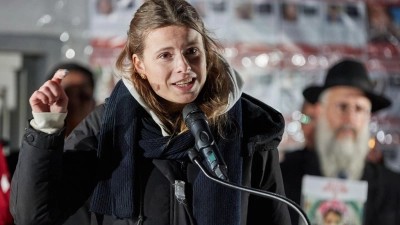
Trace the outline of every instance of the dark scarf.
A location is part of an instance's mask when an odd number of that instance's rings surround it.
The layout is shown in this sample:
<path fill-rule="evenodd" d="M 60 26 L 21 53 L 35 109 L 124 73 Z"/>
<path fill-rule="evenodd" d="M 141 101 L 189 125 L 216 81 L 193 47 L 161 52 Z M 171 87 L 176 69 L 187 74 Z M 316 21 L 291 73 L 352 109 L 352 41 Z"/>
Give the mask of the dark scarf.
<path fill-rule="evenodd" d="M 194 146 L 194 139 L 189 131 L 173 138 L 163 137 L 160 129 L 142 119 L 148 117 L 147 113 L 133 97 L 123 83 L 119 81 L 107 101 L 99 137 L 98 156 L 102 169 L 101 173 L 103 177 L 96 187 L 92 196 L 91 211 L 98 214 L 111 215 L 117 218 L 132 218 L 139 213 L 140 209 L 135 207 L 134 199 L 141 196 L 135 191 L 140 184 L 136 182 L 138 175 L 134 152 L 141 147 L 144 151 L 144 157 L 160 159 L 187 160 L 187 149 Z M 200 172 L 193 185 L 193 212 L 198 225 L 240 224 L 240 218 L 241 210 L 240 206 L 241 192 L 225 187 L 210 180 Z M 228 113 L 230 125 L 236 127 L 226 127 L 231 132 L 224 132 L 228 135 L 226 139 L 216 138 L 217 145 L 228 167 L 228 176 L 231 182 L 241 184 L 242 166 L 242 161 L 240 157 L 240 140 L 242 136 L 241 125 L 241 107 L 240 99 Z M 138 141 L 138 136 L 142 136 L 142 140 Z M 232 128 L 239 131 L 232 133 Z M 136 124 L 144 124 L 139 126 Z"/>

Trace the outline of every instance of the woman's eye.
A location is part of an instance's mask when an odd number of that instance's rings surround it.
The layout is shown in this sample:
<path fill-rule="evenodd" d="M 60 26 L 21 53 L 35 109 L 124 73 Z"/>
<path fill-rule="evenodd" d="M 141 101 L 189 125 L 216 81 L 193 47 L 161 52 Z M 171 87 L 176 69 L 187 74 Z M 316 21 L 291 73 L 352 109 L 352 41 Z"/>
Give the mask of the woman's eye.
<path fill-rule="evenodd" d="M 158 57 L 161 58 L 170 58 L 171 56 L 171 54 L 167 53 L 163 53 Z"/>
<path fill-rule="evenodd" d="M 196 48 L 190 48 L 187 50 L 187 54 L 194 54 L 198 52 L 198 49 Z"/>

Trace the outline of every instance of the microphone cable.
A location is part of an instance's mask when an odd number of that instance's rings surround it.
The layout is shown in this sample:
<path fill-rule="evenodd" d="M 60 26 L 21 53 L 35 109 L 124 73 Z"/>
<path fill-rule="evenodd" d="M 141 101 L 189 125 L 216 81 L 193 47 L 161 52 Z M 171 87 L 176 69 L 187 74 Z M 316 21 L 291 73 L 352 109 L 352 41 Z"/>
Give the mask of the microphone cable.
<path fill-rule="evenodd" d="M 301 217 L 305 223 L 307 225 L 311 225 L 311 224 L 306 214 L 298 204 L 284 196 L 272 192 L 264 191 L 259 189 L 251 188 L 235 184 L 231 182 L 217 178 L 211 175 L 202 165 L 201 161 L 201 157 L 198 152 L 194 148 L 190 148 L 189 150 L 188 148 L 188 153 L 190 160 L 194 163 L 198 165 L 201 170 L 205 175 L 205 176 L 214 181 L 230 188 L 248 192 L 249 193 L 254 194 L 259 196 L 281 201 L 288 205 L 296 211 Z"/>

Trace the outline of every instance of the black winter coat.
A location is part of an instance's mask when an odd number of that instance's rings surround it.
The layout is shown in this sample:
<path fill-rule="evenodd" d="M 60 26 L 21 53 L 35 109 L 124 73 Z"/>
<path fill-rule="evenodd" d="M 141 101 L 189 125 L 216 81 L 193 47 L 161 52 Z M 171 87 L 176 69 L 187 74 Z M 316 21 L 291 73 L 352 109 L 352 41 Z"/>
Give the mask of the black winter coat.
<path fill-rule="evenodd" d="M 104 104 L 99 106 L 84 120 L 78 126 L 64 142 L 64 130 L 56 134 L 46 134 L 28 127 L 23 139 L 18 162 L 12 181 L 11 196 L 11 211 L 17 225 L 24 225 L 61 224 L 81 206 L 89 198 L 98 182 L 98 159 L 96 154 L 101 121 L 105 108 Z M 284 190 L 279 162 L 277 149 L 283 133 L 284 121 L 281 114 L 263 103 L 243 93 L 242 99 L 243 130 L 244 136 L 241 144 L 246 150 L 242 156 L 243 164 L 242 185 L 275 193 L 284 196 Z M 197 224 L 193 220 L 190 205 L 179 204 L 174 195 L 174 189 L 171 183 L 174 177 L 184 177 L 189 184 L 193 183 L 200 170 L 193 163 L 183 164 L 175 160 L 144 159 L 142 163 L 142 169 L 149 175 L 149 180 L 143 191 L 143 207 L 145 218 L 143 225 L 176 225 Z M 267 224 L 280 225 L 291 225 L 287 205 L 279 201 L 254 195 L 243 192 L 241 196 L 241 225 Z M 112 216 L 92 213 L 91 225 L 108 225 L 137 224 L 137 218 L 129 218 L 119 219 Z M 261 118 L 269 123 L 258 124 Z"/>

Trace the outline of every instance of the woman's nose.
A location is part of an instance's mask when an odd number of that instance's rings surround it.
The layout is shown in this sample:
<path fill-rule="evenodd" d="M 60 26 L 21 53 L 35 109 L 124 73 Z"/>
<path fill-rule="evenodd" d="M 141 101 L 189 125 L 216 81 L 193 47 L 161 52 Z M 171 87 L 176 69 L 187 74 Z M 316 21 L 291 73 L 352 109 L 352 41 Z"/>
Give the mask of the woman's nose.
<path fill-rule="evenodd" d="M 182 54 L 180 54 L 178 58 L 177 56 L 177 72 L 184 73 L 188 73 L 191 69 L 191 68 L 188 61 L 184 55 Z"/>

